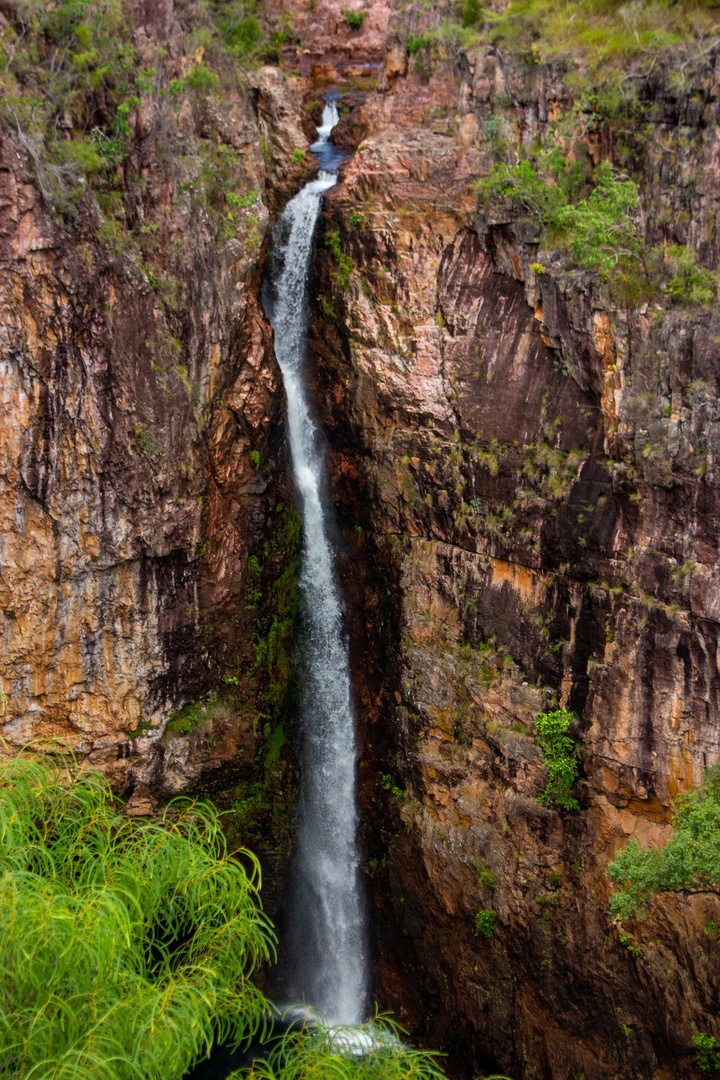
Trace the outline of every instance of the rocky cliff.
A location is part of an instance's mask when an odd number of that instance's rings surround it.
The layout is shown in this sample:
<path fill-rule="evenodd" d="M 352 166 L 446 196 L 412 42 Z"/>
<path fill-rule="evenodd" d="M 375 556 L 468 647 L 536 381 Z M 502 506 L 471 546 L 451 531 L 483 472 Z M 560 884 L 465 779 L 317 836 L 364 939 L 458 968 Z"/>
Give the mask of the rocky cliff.
<path fill-rule="evenodd" d="M 6 70 L 0 177 L 2 406 L 0 504 L 0 688 L 4 752 L 54 738 L 109 775 L 134 812 L 146 812 L 156 797 L 176 793 L 228 760 L 251 766 L 274 704 L 283 713 L 276 686 L 289 672 L 260 661 L 258 648 L 271 620 L 286 617 L 271 582 L 294 557 L 296 528 L 288 528 L 284 408 L 270 330 L 258 302 L 270 216 L 268 207 L 285 200 L 307 171 L 298 90 L 276 67 L 228 67 L 199 8 L 165 3 L 128 6 L 129 25 L 117 29 L 137 76 L 137 90 L 111 124 L 98 103 L 104 78 L 94 77 L 89 107 L 93 142 L 76 131 L 77 98 L 69 97 L 60 144 L 43 143 L 27 117 L 28 69 Z M 73 47 L 91 33 L 111 58 L 101 4 L 94 24 L 63 30 Z M 21 48 L 23 7 L 5 10 L 4 47 Z M 61 31 L 50 23 L 35 42 L 48 64 Z M 88 167 L 71 193 L 58 160 Z M 120 79 L 117 68 L 105 77 L 109 95 Z M 52 63 L 63 64 L 61 44 Z"/>
<path fill-rule="evenodd" d="M 418 1039 L 449 1052 L 450 1069 L 464 1076 L 495 1064 L 514 1077 L 587 1080 L 698 1077 L 692 1035 L 716 1031 L 717 909 L 711 897 L 657 899 L 643 921 L 619 927 L 608 915 L 607 862 L 630 835 L 655 844 L 667 837 L 672 801 L 718 759 L 717 487 L 719 318 L 702 272 L 718 270 L 718 48 L 707 10 L 699 3 L 691 35 L 671 41 L 636 4 L 627 7 L 620 59 L 594 60 L 572 17 L 544 37 L 533 11 L 506 20 L 501 2 L 488 14 L 441 5 L 370 4 L 360 24 L 330 0 L 212 23 L 201 5 L 165 0 L 128 5 L 118 70 L 101 73 L 83 23 L 67 31 L 50 20 L 35 44 L 35 63 L 55 76 L 53 41 L 72 33 L 72 87 L 48 120 L 52 153 L 40 147 L 29 67 L 17 61 L 28 44 L 22 4 L 0 4 L 4 56 L 0 178 L 1 342 L 0 708 L 5 752 L 55 737 L 109 774 L 135 814 L 194 784 L 237 813 L 241 838 L 291 828 L 292 762 L 281 755 L 290 693 L 297 525 L 291 505 L 278 374 L 259 296 L 270 218 L 310 171 L 306 150 L 323 87 L 335 84 L 345 95 L 335 140 L 354 152 L 328 199 L 318 239 L 310 365 L 327 430 L 362 743 L 359 770 L 376 961 L 374 993 Z M 634 176 L 642 195 L 637 224 L 648 250 L 683 249 L 706 293 L 668 288 L 661 271 L 606 281 L 542 239 L 538 221 L 509 202 L 482 203 L 474 186 L 496 166 L 539 151 L 564 115 L 566 157 L 591 168 L 608 159 Z M 573 712 L 581 765 L 577 812 L 539 804 L 548 776 L 536 735 L 536 715 L 556 703 Z M 139 73 L 132 94 L 119 95 L 125 55 Z M 257 65 L 241 51 L 267 32 Z"/>
<path fill-rule="evenodd" d="M 472 186 L 496 164 L 542 146 L 554 118 L 571 113 L 581 76 L 597 95 L 569 136 L 575 160 L 613 160 L 639 179 L 646 244 L 686 245 L 707 269 L 716 268 L 718 43 L 711 37 L 688 57 L 627 60 L 621 76 L 635 87 L 631 101 L 593 128 L 586 122 L 608 87 L 585 57 L 556 57 L 492 34 L 492 22 L 471 36 L 440 21 L 454 13 L 398 5 L 391 13 L 387 54 L 376 92 L 345 122 L 358 148 L 328 200 L 318 256 L 319 309 L 313 345 L 318 390 L 332 442 L 334 490 L 345 517 L 345 582 L 354 630 L 356 686 L 364 733 L 365 825 L 376 915 L 378 995 L 417 1036 L 448 1050 L 464 1071 L 495 1063 L 515 1077 L 670 1077 L 698 1075 L 692 1035 L 714 1031 L 718 948 L 705 929 L 718 912 L 714 897 L 657 900 L 644 921 L 619 927 L 609 916 L 606 863 L 630 835 L 655 844 L 665 839 L 673 796 L 699 782 L 704 767 L 718 760 L 717 484 L 718 308 L 647 291 L 634 297 L 573 266 L 566 249 L 541 250 L 539 224 L 509 205 L 483 208 Z M 548 774 L 534 733 L 537 714 L 555 702 L 574 712 L 582 770 L 579 813 L 539 805 Z"/>

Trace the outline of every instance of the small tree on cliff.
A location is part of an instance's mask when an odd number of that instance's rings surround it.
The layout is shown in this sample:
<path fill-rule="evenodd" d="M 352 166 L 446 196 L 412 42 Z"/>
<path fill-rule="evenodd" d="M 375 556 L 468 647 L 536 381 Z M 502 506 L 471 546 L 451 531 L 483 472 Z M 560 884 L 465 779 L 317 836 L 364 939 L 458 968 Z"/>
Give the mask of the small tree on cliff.
<path fill-rule="evenodd" d="M 720 895 L 720 764 L 706 770 L 700 788 L 680 796 L 676 800 L 672 835 L 663 848 L 642 848 L 637 840 L 631 840 L 608 866 L 608 876 L 620 886 L 611 899 L 611 912 L 622 919 L 643 914 L 644 905 L 650 896 L 659 892 L 674 892 L 686 895 L 705 893 Z"/>
<path fill-rule="evenodd" d="M 574 719 L 573 715 L 562 708 L 546 713 L 539 713 L 535 724 L 535 735 L 543 754 L 548 772 L 548 783 L 545 791 L 538 800 L 545 805 L 555 805 L 564 809 L 580 810 L 580 804 L 572 794 L 578 771 L 577 749 L 574 740 L 567 735 L 567 731 Z"/>

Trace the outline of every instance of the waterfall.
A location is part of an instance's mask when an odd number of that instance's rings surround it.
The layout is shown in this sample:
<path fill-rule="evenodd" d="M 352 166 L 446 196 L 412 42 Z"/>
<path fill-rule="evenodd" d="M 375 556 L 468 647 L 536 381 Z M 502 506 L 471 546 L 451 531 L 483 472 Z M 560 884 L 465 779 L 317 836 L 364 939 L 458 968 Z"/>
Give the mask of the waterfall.
<path fill-rule="evenodd" d="M 337 182 L 336 173 L 324 169 L 286 206 L 276 230 L 275 270 L 264 285 L 265 305 L 275 333 L 275 349 L 286 389 L 292 466 L 302 512 L 303 544 L 299 584 L 304 622 L 304 646 L 300 653 L 302 696 L 300 709 L 301 783 L 297 848 L 288 921 L 289 966 L 283 990 L 290 1000 L 310 1004 L 334 1024 L 354 1024 L 365 1020 L 367 973 L 364 918 L 360 894 L 355 773 L 356 746 L 347 648 L 324 506 L 327 485 L 322 454 L 308 401 L 304 370 L 308 317 L 308 277 L 312 240 L 323 194 Z M 335 103 L 326 105 L 313 151 L 324 166 L 336 164 L 339 152 L 326 142 L 338 115 Z"/>

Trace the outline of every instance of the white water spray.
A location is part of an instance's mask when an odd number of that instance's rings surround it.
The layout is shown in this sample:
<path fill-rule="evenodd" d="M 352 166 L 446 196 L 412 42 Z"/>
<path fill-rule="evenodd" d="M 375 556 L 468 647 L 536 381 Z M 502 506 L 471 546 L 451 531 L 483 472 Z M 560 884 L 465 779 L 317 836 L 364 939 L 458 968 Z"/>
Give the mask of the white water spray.
<path fill-rule="evenodd" d="M 275 348 L 287 395 L 290 445 L 294 475 L 300 498 L 303 522 L 303 548 L 300 581 L 306 638 L 302 652 L 301 757 L 302 774 L 298 842 L 289 919 L 291 973 L 284 991 L 291 999 L 312 1005 L 333 1024 L 356 1024 L 365 1019 L 367 976 L 364 921 L 360 894 L 355 775 L 356 747 L 347 651 L 323 504 L 326 477 L 309 406 L 303 372 L 308 321 L 307 292 L 311 244 L 323 194 L 337 182 L 337 175 L 323 170 L 285 208 L 278 227 L 280 270 L 266 291 L 268 308 L 275 335 Z M 335 103 L 325 107 L 314 150 L 322 161 L 322 150 L 338 117 Z"/>

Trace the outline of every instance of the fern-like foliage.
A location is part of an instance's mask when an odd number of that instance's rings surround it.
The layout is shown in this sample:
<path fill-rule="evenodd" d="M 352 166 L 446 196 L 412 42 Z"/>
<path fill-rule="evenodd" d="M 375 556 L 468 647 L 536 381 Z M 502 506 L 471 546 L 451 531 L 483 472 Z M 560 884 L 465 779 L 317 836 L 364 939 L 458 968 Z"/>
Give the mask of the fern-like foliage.
<path fill-rule="evenodd" d="M 357 1080 L 447 1080 L 439 1066 L 436 1053 L 409 1048 L 398 1039 L 402 1029 L 386 1016 L 380 1015 L 365 1025 L 354 1028 L 341 1026 L 329 1027 L 309 1025 L 305 1031 L 289 1030 L 276 1043 L 267 1059 L 256 1061 L 249 1075 L 250 1080 Z M 228 1080 L 241 1080 L 241 1073 L 236 1073 Z"/>
<path fill-rule="evenodd" d="M 205 1055 L 216 1038 L 237 1043 L 261 1033 L 268 1015 L 266 1000 L 249 980 L 254 966 L 273 952 L 272 932 L 258 902 L 259 870 L 254 857 L 244 851 L 241 861 L 228 853 L 214 810 L 183 799 L 171 803 L 161 821 L 134 821 L 119 815 L 108 781 L 94 771 L 73 776 L 61 758 L 16 759 L 0 767 L 0 1059 L 15 1080 L 136 1080 L 159 1077 L 179 1080 L 193 1062 Z"/>

